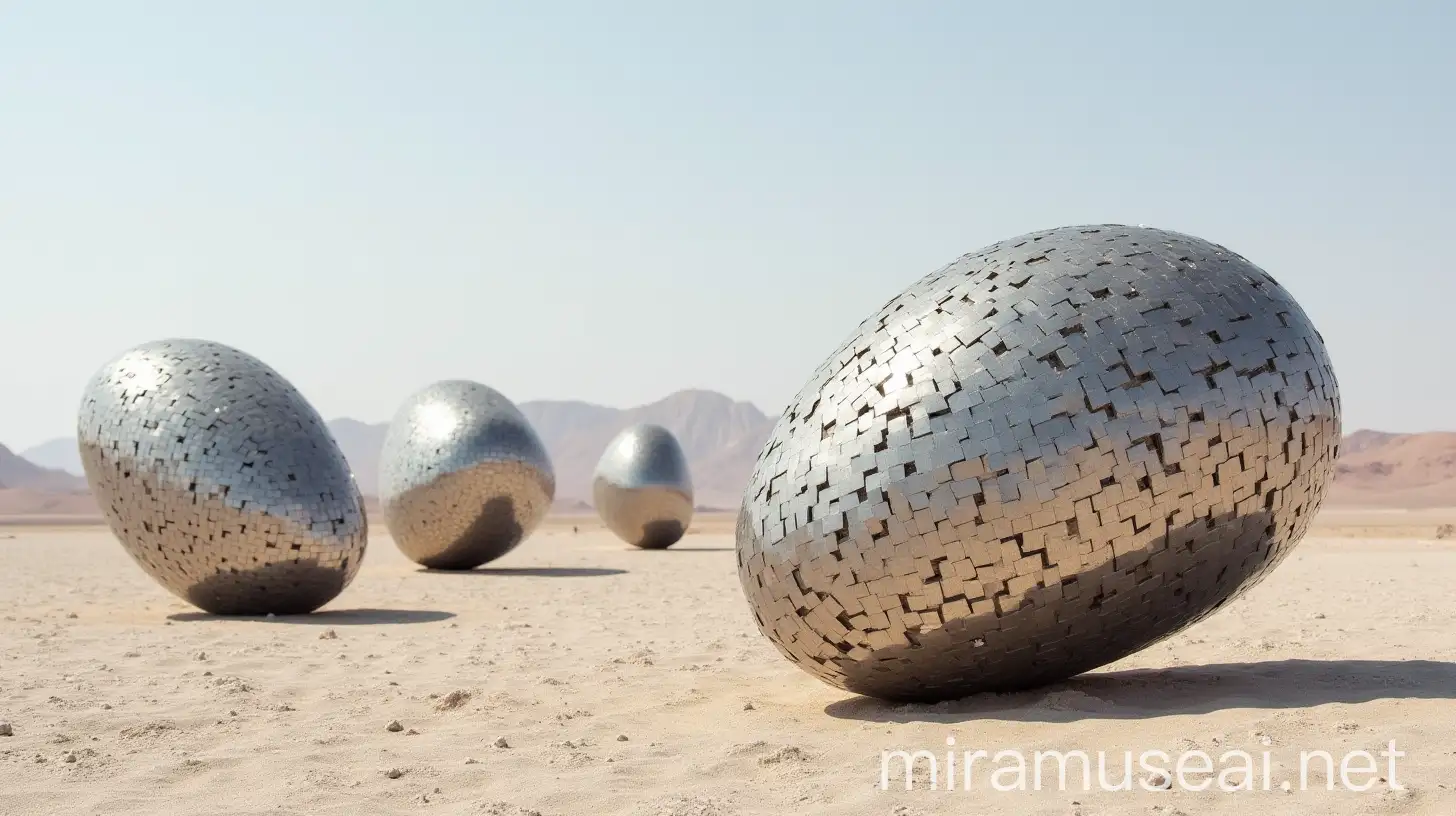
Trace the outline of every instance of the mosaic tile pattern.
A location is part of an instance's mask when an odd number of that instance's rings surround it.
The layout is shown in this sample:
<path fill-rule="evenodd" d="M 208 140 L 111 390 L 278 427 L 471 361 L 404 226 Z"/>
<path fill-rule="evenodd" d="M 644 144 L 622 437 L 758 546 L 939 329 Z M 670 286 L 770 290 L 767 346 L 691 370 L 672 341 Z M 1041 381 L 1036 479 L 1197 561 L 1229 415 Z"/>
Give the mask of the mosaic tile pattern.
<path fill-rule="evenodd" d="M 225 345 L 202 340 L 174 339 L 148 343 L 129 350 L 103 367 L 88 384 L 78 416 L 78 442 L 87 480 L 114 534 L 143 569 L 171 592 L 213 614 L 293 614 L 311 612 L 336 597 L 355 578 L 366 549 L 367 525 L 360 493 L 342 453 L 318 414 L 284 378 L 259 360 Z"/>
<path fill-rule="evenodd" d="M 547 513 L 554 498 L 555 483 L 553 467 L 543 443 L 519 409 L 499 392 L 482 384 L 461 380 L 437 382 L 411 396 L 399 409 L 387 433 L 381 457 L 381 498 L 386 524 L 398 548 L 415 562 L 432 569 L 467 570 L 501 557 L 519 545 L 536 528 Z"/>
<path fill-rule="evenodd" d="M 1030 687 L 1065 678 L 1136 652 L 1215 611 L 1280 563 L 1304 534 L 1332 478 L 1341 431 L 1338 386 L 1321 337 L 1292 297 L 1269 275 L 1224 247 L 1165 230 L 1108 225 L 1060 228 L 1014 238 L 969 254 L 920 280 L 873 315 L 822 365 L 780 418 L 758 461 L 737 524 L 737 555 L 741 582 L 761 630 L 791 661 L 830 684 L 877 698 L 926 701 Z"/>
<path fill-rule="evenodd" d="M 681 447 L 670 431 L 658 425 L 642 424 L 623 429 L 608 445 L 596 468 L 593 480 L 594 506 L 600 518 L 613 533 L 634 546 L 646 549 L 664 549 L 679 541 L 687 530 L 693 515 L 693 489 L 688 465 Z"/>

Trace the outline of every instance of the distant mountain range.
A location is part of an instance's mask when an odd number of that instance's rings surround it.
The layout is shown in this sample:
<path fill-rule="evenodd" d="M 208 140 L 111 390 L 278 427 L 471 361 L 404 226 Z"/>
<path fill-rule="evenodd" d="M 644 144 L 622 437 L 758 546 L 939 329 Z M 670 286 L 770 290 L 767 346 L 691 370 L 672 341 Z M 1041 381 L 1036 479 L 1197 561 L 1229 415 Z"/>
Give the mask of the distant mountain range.
<path fill-rule="evenodd" d="M 530 401 L 518 405 L 547 446 L 556 472 L 558 505 L 583 505 L 591 499 L 590 481 L 597 462 L 612 437 L 629 425 L 646 422 L 664 426 L 675 434 L 690 464 L 698 505 L 735 509 L 755 461 L 775 421 L 753 405 L 709 390 L 684 390 L 651 404 L 629 409 L 619 409 L 578 401 Z M 0 468 L 0 485 L 38 490 L 86 490 L 75 439 L 63 438 L 48 441 L 26 450 L 18 457 L 6 450 L 8 457 L 30 468 L 29 474 L 8 482 Z M 380 454 L 388 423 L 368 423 L 350 418 L 338 418 L 327 423 L 351 465 L 363 493 L 377 495 Z"/>
<path fill-rule="evenodd" d="M 519 405 L 546 444 L 556 469 L 558 509 L 587 509 L 591 494 L 589 482 L 599 456 L 615 433 L 634 423 L 649 422 L 665 426 L 677 436 L 691 465 L 699 505 L 728 509 L 736 508 L 754 463 L 776 420 L 751 405 L 710 390 L 686 390 L 637 408 L 617 409 L 579 401 L 531 401 Z M 1456 507 L 1456 432 L 1436 432 L 1405 434 L 1358 430 L 1344 437 L 1330 504 L 1369 507 Z M 64 437 L 27 449 L 19 456 L 0 444 L 0 513 L 60 514 L 90 507 L 75 441 Z M 366 495 L 376 495 L 380 452 L 387 425 L 340 418 L 328 422 Z"/>
<path fill-rule="evenodd" d="M 0 489 L 25 489 L 40 492 L 83 492 L 88 489 L 80 470 L 80 464 L 75 444 L 72 440 L 70 445 L 75 463 L 75 471 L 51 466 L 28 456 L 18 455 L 0 443 Z M 48 442 L 46 445 L 57 451 L 59 447 Z"/>
<path fill-rule="evenodd" d="M 1409 508 L 1456 507 L 1456 432 L 1430 432 L 1406 434 L 1361 430 L 1344 437 L 1337 466 L 1337 474 L 1330 501 L 1337 504 L 1371 507 Z"/>

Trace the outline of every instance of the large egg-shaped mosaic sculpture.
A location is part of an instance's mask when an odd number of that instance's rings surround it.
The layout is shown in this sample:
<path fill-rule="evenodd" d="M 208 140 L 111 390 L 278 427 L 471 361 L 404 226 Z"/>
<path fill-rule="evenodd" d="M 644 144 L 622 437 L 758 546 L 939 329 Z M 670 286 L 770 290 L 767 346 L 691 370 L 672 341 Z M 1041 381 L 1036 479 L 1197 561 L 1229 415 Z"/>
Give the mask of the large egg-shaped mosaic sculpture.
<path fill-rule="evenodd" d="M 1322 339 L 1292 296 L 1263 270 L 1225 248 L 1188 235 L 1142 227 L 1080 226 L 1027 234 L 976 251 L 921 279 L 873 315 L 822 365 L 782 415 L 756 463 L 737 524 L 737 558 L 741 582 L 761 631 L 795 664 L 834 686 L 883 699 L 925 701 L 1032 687 L 1072 676 L 1129 655 L 1211 613 L 1276 567 L 1305 533 L 1332 478 L 1341 429 L 1338 386 Z"/>
<path fill-rule="evenodd" d="M 435 383 L 412 395 L 397 412 L 387 432 L 381 456 L 381 501 L 386 524 L 397 546 L 411 560 L 433 570 L 466 570 L 496 559 L 516 548 L 542 522 L 553 500 L 556 480 L 545 446 L 518 407 L 496 390 L 472 381 L 452 380 Z"/>
<path fill-rule="evenodd" d="M 78 441 L 87 481 L 115 536 L 146 572 L 166 588 L 204 611 L 216 614 L 293 614 L 313 611 L 337 596 L 356 575 L 365 551 L 367 528 L 362 499 L 344 456 L 315 409 L 282 376 L 256 358 L 224 345 L 203 340 L 173 339 L 148 343 L 131 349 L 104 366 L 88 384 L 78 416 Z"/>
<path fill-rule="evenodd" d="M 609 443 L 596 468 L 593 479 L 593 502 L 598 515 L 610 530 L 629 544 L 644 549 L 664 549 L 679 541 L 687 531 L 693 515 L 693 489 L 687 460 L 676 438 L 666 428 L 651 424 L 639 424 L 623 430 Z"/>

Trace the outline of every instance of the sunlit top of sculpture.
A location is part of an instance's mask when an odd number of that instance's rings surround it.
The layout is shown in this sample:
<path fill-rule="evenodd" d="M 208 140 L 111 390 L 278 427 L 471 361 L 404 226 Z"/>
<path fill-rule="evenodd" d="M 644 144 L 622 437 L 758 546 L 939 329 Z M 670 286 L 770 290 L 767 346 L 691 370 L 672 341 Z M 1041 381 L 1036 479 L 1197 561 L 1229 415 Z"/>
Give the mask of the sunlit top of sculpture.
<path fill-rule="evenodd" d="M 593 480 L 593 497 L 596 510 L 608 528 L 628 543 L 646 549 L 666 548 L 677 542 L 686 532 L 693 514 L 693 490 L 688 463 L 676 438 L 666 429 L 658 425 L 642 424 L 626 428 L 610 442 L 597 465 Z"/>
<path fill-rule="evenodd" d="M 318 414 L 288 382 L 264 363 L 236 349 L 204 340 L 174 339 L 138 345 L 105 365 L 87 385 L 78 417 L 78 444 L 88 482 L 111 528 L 131 556 L 160 584 L 205 611 L 221 614 L 286 614 L 312 611 L 338 595 L 357 573 L 365 550 L 367 532 L 362 500 L 344 457 Z"/>
<path fill-rule="evenodd" d="M 554 472 L 544 445 L 519 409 L 498 391 L 473 381 L 453 380 L 432 384 L 408 398 L 397 412 L 386 435 L 381 460 L 381 497 L 386 523 L 398 547 L 415 562 L 435 569 L 469 569 L 498 558 L 516 547 L 544 518 L 554 497 Z"/>
<path fill-rule="evenodd" d="M 780 418 L 755 467 L 738 521 L 739 577 L 762 630 L 790 660 L 827 682 L 860 693 L 895 699 L 944 699 L 983 690 L 1017 689 L 1057 680 L 1125 656 L 1204 616 L 1247 588 L 1282 560 L 1305 532 L 1331 480 L 1340 434 L 1339 390 L 1323 341 L 1294 299 L 1272 277 L 1237 254 L 1199 238 L 1150 228 L 1065 227 L 1009 239 L 968 255 L 920 280 L 868 319 L 817 371 Z"/>

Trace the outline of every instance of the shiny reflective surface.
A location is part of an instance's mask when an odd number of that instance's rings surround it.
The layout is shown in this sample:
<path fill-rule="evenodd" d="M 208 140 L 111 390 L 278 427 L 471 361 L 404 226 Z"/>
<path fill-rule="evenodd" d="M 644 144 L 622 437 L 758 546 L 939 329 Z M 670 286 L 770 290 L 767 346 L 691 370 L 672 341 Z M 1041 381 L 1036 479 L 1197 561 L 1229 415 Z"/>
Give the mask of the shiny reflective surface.
<path fill-rule="evenodd" d="M 596 511 L 607 527 L 626 542 L 643 549 L 663 549 L 675 543 L 686 533 L 693 514 L 693 490 L 687 461 L 675 437 L 662 426 L 644 424 L 627 428 L 617 435 L 607 447 L 593 475 L 593 495 Z"/>
<path fill-rule="evenodd" d="M 287 381 L 259 360 L 227 346 L 202 340 L 171 339 L 139 345 L 104 366 L 88 384 L 78 417 L 79 448 L 88 483 L 114 534 L 143 569 L 166 588 L 205 611 L 217 614 L 292 614 L 313 611 L 338 595 L 356 575 L 366 548 L 367 528 L 361 497 L 343 455 L 317 413 Z"/>
<path fill-rule="evenodd" d="M 470 569 L 500 557 L 518 546 L 544 518 L 554 497 L 554 472 L 543 443 L 515 405 L 494 389 L 475 382 L 455 380 L 436 383 L 411 396 L 398 411 L 388 430 L 381 456 L 380 491 L 386 525 L 400 550 L 415 562 L 433 569 Z"/>
<path fill-rule="evenodd" d="M 1013 690 L 1062 679 L 1131 654 L 1205 616 L 1255 583 L 1284 558 L 1306 531 L 1332 477 L 1341 432 L 1337 382 L 1321 338 L 1291 296 L 1265 272 L 1222 247 L 1188 236 L 1144 227 L 1065 227 L 1004 241 L 968 255 L 919 281 L 872 316 L 822 365 L 781 417 L 756 465 L 738 521 L 739 577 L 762 632 L 793 662 L 828 683 L 862 694 L 897 700 L 939 700 L 985 690 Z"/>

